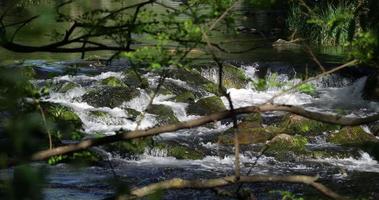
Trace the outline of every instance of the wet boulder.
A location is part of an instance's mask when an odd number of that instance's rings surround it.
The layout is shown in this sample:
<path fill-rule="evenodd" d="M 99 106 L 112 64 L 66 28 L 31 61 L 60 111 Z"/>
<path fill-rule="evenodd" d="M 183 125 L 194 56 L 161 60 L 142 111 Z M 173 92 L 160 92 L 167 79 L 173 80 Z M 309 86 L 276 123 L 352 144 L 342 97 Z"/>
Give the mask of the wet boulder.
<path fill-rule="evenodd" d="M 234 144 L 234 131 L 237 131 L 238 138 L 239 144 L 244 145 L 263 143 L 264 143 L 272 138 L 276 135 L 280 134 L 280 132 L 277 128 L 273 127 L 268 127 L 264 128 L 260 127 L 251 127 L 250 123 L 244 122 L 243 122 L 238 125 L 238 129 L 233 128 L 229 129 L 219 136 L 218 135 L 217 142 L 219 144 L 230 145 Z"/>
<path fill-rule="evenodd" d="M 301 116 L 292 114 L 289 114 L 284 117 L 282 121 L 279 125 L 282 129 L 286 130 L 286 132 L 293 135 L 297 134 L 306 135 L 319 135 L 323 133 L 324 132 L 328 132 L 337 130 L 341 127 L 340 126 L 332 124 L 325 123 L 314 120 L 309 119 Z"/>
<path fill-rule="evenodd" d="M 185 82 L 191 86 L 207 92 L 210 93 L 220 96 L 220 91 L 219 93 L 218 85 L 207 79 L 201 75 L 201 73 L 194 69 L 190 70 L 182 68 L 178 68 L 180 69 L 175 69 L 170 71 L 169 75 L 169 78 L 177 79 Z"/>
<path fill-rule="evenodd" d="M 170 124 L 179 122 L 179 121 L 170 107 L 165 105 L 157 104 L 152 104 L 147 108 L 146 112 L 152 114 L 156 115 L 157 118 L 160 125 L 165 124 Z"/>
<path fill-rule="evenodd" d="M 144 89 L 149 87 L 149 84 L 148 79 L 142 76 L 141 73 L 138 72 L 134 70 L 130 69 L 129 69 L 124 72 L 123 73 L 124 77 L 122 81 L 128 86 L 132 88 L 142 88 Z"/>
<path fill-rule="evenodd" d="M 63 93 L 65 93 L 77 87 L 80 87 L 80 85 L 76 83 L 68 81 L 64 81 L 66 82 L 61 82 L 57 84 L 53 85 L 51 89 L 56 92 Z"/>
<path fill-rule="evenodd" d="M 307 138 L 298 135 L 294 136 L 293 136 L 286 134 L 280 134 L 271 139 L 271 140 L 268 144 L 267 150 L 266 150 L 264 154 L 270 156 L 272 156 L 279 160 L 289 160 L 294 159 L 298 156 L 307 154 L 308 152 L 306 148 L 306 145 L 308 142 Z"/>
<path fill-rule="evenodd" d="M 336 144 L 348 146 L 360 146 L 364 145 L 368 143 L 377 143 L 379 146 L 379 140 L 373 135 L 365 132 L 360 126 L 355 126 L 357 127 L 345 127 L 343 128 L 339 131 L 335 133 L 328 135 L 327 140 L 329 142 Z"/>
<path fill-rule="evenodd" d="M 190 103 L 194 103 L 194 102 L 196 98 L 194 94 L 192 93 L 194 92 L 187 91 L 185 92 L 184 92 L 181 94 L 178 95 L 173 99 L 177 102 Z"/>
<path fill-rule="evenodd" d="M 46 118 L 54 122 L 56 130 L 56 131 L 60 133 L 56 135 L 57 139 L 79 139 L 83 137 L 84 136 L 80 131 L 82 128 L 82 122 L 79 116 L 70 108 L 69 107 L 54 103 L 42 103 L 41 106 L 44 111 L 46 115 Z"/>
<path fill-rule="evenodd" d="M 227 109 L 226 108 L 222 101 L 220 97 L 215 96 L 211 96 L 211 97 L 202 98 L 195 103 L 194 104 L 190 104 L 187 108 L 187 113 L 191 115 L 206 115 L 218 112 L 224 111 Z"/>
<path fill-rule="evenodd" d="M 140 94 L 139 90 L 131 88 L 123 87 L 117 87 L 103 86 L 105 87 L 96 88 L 87 92 L 87 93 L 82 96 L 82 100 L 92 106 L 97 107 L 108 107 L 112 108 L 120 106 L 123 103 L 129 101 L 134 98 L 138 96 Z"/>
<path fill-rule="evenodd" d="M 224 64 L 223 67 L 223 77 L 222 82 L 224 87 L 228 89 L 229 88 L 234 88 L 238 89 L 243 88 L 246 86 L 250 79 L 246 76 L 244 71 L 240 68 L 230 64 Z M 211 73 L 216 73 L 218 76 L 219 70 L 213 66 L 205 66 L 201 68 L 206 71 L 211 71 Z"/>
<path fill-rule="evenodd" d="M 115 87 L 121 87 L 126 86 L 121 80 L 115 77 L 111 76 L 111 77 L 106 78 L 101 81 L 101 84 L 106 86 Z"/>

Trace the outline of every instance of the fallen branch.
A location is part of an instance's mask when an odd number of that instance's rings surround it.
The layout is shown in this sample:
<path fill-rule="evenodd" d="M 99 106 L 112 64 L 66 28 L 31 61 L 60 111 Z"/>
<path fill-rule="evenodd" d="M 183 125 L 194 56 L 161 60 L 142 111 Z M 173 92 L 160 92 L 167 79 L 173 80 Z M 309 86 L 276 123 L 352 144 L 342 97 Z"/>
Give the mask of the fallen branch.
<path fill-rule="evenodd" d="M 119 141 L 151 136 L 157 135 L 162 133 L 173 132 L 178 130 L 196 127 L 212 122 L 232 117 L 232 116 L 241 114 L 262 112 L 275 111 L 284 111 L 303 116 L 304 117 L 322 122 L 347 126 L 355 126 L 377 121 L 379 120 L 379 113 L 363 118 L 356 118 L 320 113 L 309 111 L 297 106 L 265 104 L 260 106 L 252 106 L 239 108 L 232 111 L 225 111 L 212 114 L 192 120 L 162 126 L 148 129 L 125 132 L 110 136 L 99 138 L 88 139 L 75 144 L 71 144 L 54 148 L 52 149 L 40 151 L 32 155 L 31 161 L 35 161 L 44 160 L 52 156 L 60 155 L 74 152 L 87 149 L 94 146 L 102 145 Z"/>
<path fill-rule="evenodd" d="M 246 183 L 269 182 L 298 183 L 308 185 L 312 187 L 324 195 L 330 198 L 335 199 L 342 200 L 347 198 L 340 195 L 335 192 L 317 181 L 318 177 L 304 176 L 273 176 L 258 175 L 254 176 L 242 176 L 238 179 L 234 176 L 229 176 L 220 178 L 210 179 L 187 180 L 178 178 L 167 180 L 161 182 L 155 183 L 139 188 L 132 189 L 131 192 L 132 197 L 121 196 L 116 199 L 129 199 L 139 197 L 143 197 L 154 193 L 159 190 L 176 189 L 204 189 L 218 187 L 226 186 L 238 183 Z"/>

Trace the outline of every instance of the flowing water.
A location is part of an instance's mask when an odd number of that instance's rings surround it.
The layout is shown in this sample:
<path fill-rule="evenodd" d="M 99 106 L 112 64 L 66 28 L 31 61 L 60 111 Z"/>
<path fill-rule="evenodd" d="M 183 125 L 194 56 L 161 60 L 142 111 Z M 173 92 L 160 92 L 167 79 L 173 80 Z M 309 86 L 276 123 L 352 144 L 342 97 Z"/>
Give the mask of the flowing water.
<path fill-rule="evenodd" d="M 210 178 L 233 174 L 234 159 L 232 147 L 220 145 L 214 139 L 219 134 L 232 126 L 228 122 L 217 123 L 213 126 L 206 126 L 169 133 L 165 133 L 154 137 L 155 142 L 174 142 L 203 152 L 206 156 L 199 160 L 183 160 L 168 156 L 166 149 L 147 148 L 143 154 L 129 158 L 107 152 L 98 147 L 106 161 L 103 165 L 80 169 L 76 169 L 64 164 L 49 167 L 50 172 L 48 188 L 45 193 L 47 199 L 101 199 L 113 193 L 108 181 L 115 176 L 133 186 L 139 186 L 169 178 L 178 177 L 191 179 L 198 178 Z M 139 89 L 140 94 L 129 101 L 125 101 L 119 106 L 111 108 L 107 107 L 93 107 L 81 98 L 86 92 L 101 85 L 101 81 L 110 77 L 124 78 L 122 71 L 127 65 L 122 66 L 114 66 L 113 70 L 89 72 L 85 70 L 81 70 L 78 75 L 57 75 L 52 78 L 45 78 L 34 81 L 35 85 L 42 86 L 48 84 L 57 85 L 68 82 L 76 83 L 75 87 L 63 93 L 53 91 L 42 101 L 57 103 L 72 108 L 78 115 L 83 123 L 83 131 L 90 137 L 99 133 L 110 135 L 121 129 L 126 130 L 134 130 L 137 125 L 136 121 L 129 118 L 127 107 L 144 112 L 150 100 L 149 92 L 144 89 Z M 362 150 L 348 157 L 341 158 L 333 157 L 323 159 L 297 158 L 285 161 L 279 161 L 272 157 L 261 157 L 252 169 L 252 174 L 264 174 L 287 175 L 294 174 L 319 175 L 321 180 L 337 190 L 349 194 L 359 193 L 377 196 L 379 185 L 379 163 Z M 316 94 L 310 95 L 297 91 L 283 95 L 275 99 L 275 103 L 301 106 L 312 111 L 338 114 L 339 110 L 344 110 L 345 114 L 353 117 L 366 116 L 379 111 L 378 103 L 364 100 L 361 95 L 367 77 L 350 77 L 338 74 L 325 77 L 312 83 L 316 88 Z M 266 79 L 284 83 L 279 86 L 272 86 L 262 90 L 255 89 L 253 82 L 258 80 L 257 72 L 262 69 L 261 64 L 256 63 L 239 66 L 252 81 L 244 88 L 238 89 L 232 88 L 228 89 L 235 107 L 258 105 L 265 102 L 283 90 L 300 81 L 297 77 L 290 74 L 297 70 L 289 66 L 281 73 L 276 73 L 275 68 L 267 73 Z M 304 186 L 279 184 L 255 184 L 251 187 L 259 199 L 275 199 L 280 197 L 269 191 L 278 190 L 288 190 L 298 194 L 315 195 L 314 191 L 308 189 Z M 160 94 L 154 99 L 153 104 L 162 104 L 170 107 L 180 122 L 200 117 L 186 114 L 187 103 L 174 102 L 171 95 Z M 164 199 L 173 199 L 194 198 L 209 199 L 220 198 L 210 191 L 202 191 L 186 190 L 182 192 L 169 191 L 165 194 Z M 243 145 L 241 154 L 242 174 L 249 172 L 251 163 L 255 161 L 260 145 Z M 349 149 L 341 147 L 326 142 L 322 134 L 306 145 L 308 149 L 328 149 L 332 151 L 349 151 Z M 196 91 L 204 97 L 213 95 L 181 80 L 170 78 L 166 81 L 192 91 Z M 139 128 L 148 128 L 159 124 L 158 116 L 146 113 Z M 203 70 L 201 74 L 210 80 L 215 80 L 216 70 Z M 38 64 L 40 72 L 49 69 L 49 65 L 64 65 L 65 62 Z M 156 75 L 149 73 L 142 75 L 148 79 L 150 84 L 154 85 L 158 79 Z M 273 112 L 264 114 L 264 118 L 269 119 L 283 114 Z M 100 111 L 108 114 L 100 117 L 90 114 L 95 111 Z M 286 64 L 274 63 L 282 68 Z M 227 100 L 223 98 L 223 103 L 228 106 Z"/>
<path fill-rule="evenodd" d="M 140 186 L 175 177 L 191 179 L 202 178 L 212 178 L 233 174 L 234 159 L 232 147 L 218 144 L 215 140 L 219 134 L 231 127 L 230 123 L 222 121 L 210 126 L 206 126 L 164 134 L 154 137 L 154 141 L 165 143 L 174 142 L 204 153 L 205 157 L 198 160 L 178 159 L 168 156 L 167 149 L 146 148 L 143 154 L 129 158 L 97 148 L 94 149 L 101 153 L 106 161 L 102 165 L 77 169 L 64 163 L 48 167 L 49 174 L 47 188 L 45 192 L 46 199 L 103 199 L 113 194 L 114 188 L 111 179 L 116 177 L 132 186 Z M 3 60 L 24 60 L 22 66 L 33 66 L 40 78 L 32 83 L 38 86 L 63 84 L 68 82 L 75 83 L 76 87 L 64 92 L 53 91 L 41 101 L 57 103 L 72 108 L 83 123 L 83 131 L 90 137 L 94 137 L 101 133 L 109 136 L 120 130 L 134 130 L 137 126 L 136 120 L 131 118 L 128 108 L 144 112 L 150 100 L 150 91 L 139 89 L 139 95 L 115 107 L 93 107 L 81 97 L 93 88 L 101 87 L 101 81 L 109 77 L 124 78 L 122 71 L 128 68 L 128 62 L 117 61 L 110 67 L 96 67 L 93 62 L 84 63 L 80 61 L 81 67 L 74 67 L 75 73 L 70 72 L 77 61 L 61 61 L 80 57 L 74 54 L 65 55 L 39 54 L 26 55 L 13 53 L 0 49 Z M 279 50 L 271 47 L 271 39 L 243 34 L 232 40 L 225 40 L 225 44 L 229 42 L 232 49 L 240 50 L 262 43 L 269 45 L 253 52 L 225 57 L 238 61 L 238 65 L 251 80 L 243 89 L 229 88 L 234 107 L 257 105 L 265 102 L 283 90 L 301 81 L 298 75 L 304 73 L 299 67 L 308 62 L 298 50 Z M 379 163 L 366 152 L 358 151 L 345 158 L 332 157 L 324 159 L 296 158 L 284 161 L 277 160 L 273 157 L 262 156 L 252 168 L 252 174 L 294 175 L 292 174 L 319 175 L 321 181 L 342 194 L 353 195 L 362 194 L 379 200 Z M 340 73 L 311 82 L 316 88 L 316 93 L 311 95 L 297 91 L 275 98 L 274 103 L 301 106 L 309 110 L 317 112 L 340 114 L 341 110 L 347 115 L 354 117 L 366 116 L 379 111 L 379 103 L 364 100 L 361 96 L 367 76 Z M 262 184 L 249 185 L 258 199 L 280 199 L 279 195 L 269 191 L 290 191 L 296 194 L 310 197 L 318 193 L 302 185 L 292 184 Z M 159 94 L 152 103 L 167 105 L 181 122 L 199 117 L 187 114 L 186 109 L 188 104 L 174 101 L 171 95 Z M 165 192 L 164 199 L 220 199 L 212 190 L 192 190 L 176 191 Z M 242 174 L 247 174 L 255 160 L 261 145 L 244 145 L 241 152 Z M 306 146 L 309 150 L 326 149 L 335 152 L 348 152 L 353 150 L 327 143 L 324 136 L 320 134 Z M 272 29 L 264 18 L 268 16 L 258 12 L 256 20 L 239 23 L 248 28 L 257 28 L 264 34 Z M 179 87 L 195 92 L 200 98 L 213 95 L 191 84 L 169 77 L 166 81 Z M 146 113 L 138 128 L 147 128 L 159 125 L 158 116 Z M 254 84 L 261 76 L 261 71 L 266 71 L 265 79 L 284 84 L 273 84 L 263 90 L 257 90 Z M 217 70 L 204 70 L 200 73 L 212 82 L 217 80 Z M 148 80 L 150 85 L 156 85 L 159 77 L 150 73 L 142 74 Z M 267 122 L 283 113 L 269 112 L 263 115 Z M 113 7 L 108 1 L 94 1 L 97 6 Z M 332 63 L 340 60 L 338 57 L 322 56 Z M 70 12 L 74 15 L 83 11 L 72 7 Z M 92 115 L 96 110 L 107 114 L 100 116 Z M 223 103 L 228 107 L 227 98 L 222 98 Z M 12 170 L 0 172 L 9 174 Z M 36 8 L 31 13 L 40 12 Z M 33 41 L 39 43 L 42 39 Z M 92 4 L 87 6 L 93 8 Z"/>

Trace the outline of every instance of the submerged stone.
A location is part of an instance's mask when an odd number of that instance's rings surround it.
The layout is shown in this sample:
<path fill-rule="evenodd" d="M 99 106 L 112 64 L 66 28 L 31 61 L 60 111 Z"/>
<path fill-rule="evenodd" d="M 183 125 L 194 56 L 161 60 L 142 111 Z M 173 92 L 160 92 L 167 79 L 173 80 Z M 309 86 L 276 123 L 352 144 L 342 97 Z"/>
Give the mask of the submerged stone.
<path fill-rule="evenodd" d="M 227 109 L 226 108 L 222 101 L 220 97 L 215 96 L 211 96 L 211 97 L 202 98 L 195 103 L 194 104 L 190 104 L 187 108 L 187 113 L 191 115 L 206 115 L 218 112 L 224 111 Z"/>
<path fill-rule="evenodd" d="M 139 90 L 123 87 L 113 87 L 105 86 L 107 87 L 102 87 L 89 91 L 85 94 L 82 96 L 82 100 L 92 106 L 97 107 L 108 107 L 112 108 L 120 106 L 123 103 L 129 101 L 140 94 Z"/>

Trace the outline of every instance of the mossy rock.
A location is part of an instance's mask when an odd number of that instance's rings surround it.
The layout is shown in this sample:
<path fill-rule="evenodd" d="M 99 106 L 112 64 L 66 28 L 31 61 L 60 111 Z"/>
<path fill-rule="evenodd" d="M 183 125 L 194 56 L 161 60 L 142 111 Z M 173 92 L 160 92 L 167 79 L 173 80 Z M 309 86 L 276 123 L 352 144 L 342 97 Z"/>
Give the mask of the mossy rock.
<path fill-rule="evenodd" d="M 37 76 L 36 69 L 35 71 L 34 66 L 24 66 L 20 68 L 22 70 L 20 70 L 22 75 L 27 78 L 32 79 L 36 77 Z"/>
<path fill-rule="evenodd" d="M 102 157 L 94 152 L 93 151 L 85 150 L 86 151 L 81 151 L 72 153 L 67 155 L 61 155 L 50 157 L 48 160 L 48 164 L 53 165 L 55 165 L 61 163 L 67 163 L 75 165 L 86 166 L 94 165 L 98 164 L 102 161 Z"/>
<path fill-rule="evenodd" d="M 120 106 L 123 103 L 129 101 L 140 94 L 139 90 L 125 87 L 113 87 L 105 86 L 87 92 L 87 93 L 82 96 L 82 100 L 92 106 L 97 107 L 108 107 L 112 108 Z"/>
<path fill-rule="evenodd" d="M 54 119 L 54 121 L 61 122 L 59 121 L 71 122 L 76 128 L 80 128 L 82 125 L 81 119 L 79 117 L 71 108 L 58 104 L 52 103 L 44 103 L 41 105 L 49 118 Z"/>
<path fill-rule="evenodd" d="M 216 84 L 212 82 L 210 82 L 200 85 L 200 88 L 203 89 L 203 90 L 216 95 L 219 96 L 221 96 L 222 95 L 219 90 L 219 86 Z"/>
<path fill-rule="evenodd" d="M 126 86 L 121 80 L 115 77 L 109 77 L 107 78 L 102 80 L 101 83 L 103 85 L 113 87 L 121 87 Z"/>
<path fill-rule="evenodd" d="M 293 135 L 297 134 L 306 135 L 306 134 L 317 135 L 321 134 L 323 132 L 328 132 L 337 130 L 341 127 L 338 125 L 330 124 L 321 122 L 314 120 L 308 119 L 298 115 L 289 114 L 291 115 L 286 115 L 286 116 L 279 126 L 280 127 L 286 130 L 286 132 Z"/>
<path fill-rule="evenodd" d="M 170 71 L 170 72 L 168 75 L 168 77 L 180 80 L 190 84 L 200 85 L 205 84 L 210 82 L 209 80 L 204 77 L 196 70 L 192 69 L 193 70 L 182 68 L 178 68 Z"/>
<path fill-rule="evenodd" d="M 145 149 L 150 148 L 153 146 L 154 142 L 152 138 L 153 137 L 147 137 L 145 138 L 139 138 L 131 140 L 116 142 L 117 143 L 108 144 L 104 146 L 105 149 L 110 152 L 115 153 L 123 157 L 130 158 L 135 158 L 136 156 L 144 153 Z"/>
<path fill-rule="evenodd" d="M 247 122 L 243 122 L 238 125 L 237 133 L 238 135 L 239 144 L 244 145 L 263 143 L 264 143 L 268 140 L 281 133 L 279 128 L 273 127 L 268 127 L 264 128 L 260 127 L 256 127 L 252 126 L 252 123 Z M 230 145 L 234 144 L 234 133 L 235 129 L 231 128 L 226 131 L 218 137 L 218 139 L 217 143 L 226 145 Z"/>
<path fill-rule="evenodd" d="M 64 82 L 61 82 L 52 86 L 51 89 L 56 92 L 63 93 L 65 93 L 72 89 L 77 88 L 75 87 L 80 87 L 80 85 L 76 83 L 68 81 Z"/>
<path fill-rule="evenodd" d="M 220 97 L 215 96 L 211 96 L 211 97 L 202 98 L 195 103 L 194 104 L 190 104 L 187 108 L 187 113 L 191 115 L 206 115 L 210 114 L 227 110 Z"/>
<path fill-rule="evenodd" d="M 241 69 L 232 65 L 228 64 L 225 64 L 223 68 L 223 86 L 226 88 L 234 88 L 238 89 L 243 88 L 245 87 L 249 80 L 246 76 L 244 71 Z"/>
<path fill-rule="evenodd" d="M 283 160 L 292 159 L 290 158 L 294 155 L 300 156 L 298 155 L 305 155 L 309 153 L 306 149 L 306 145 L 308 142 L 307 138 L 304 137 L 299 135 L 293 136 L 286 134 L 280 134 L 271 139 L 272 140 L 268 143 L 268 147 L 264 154 L 269 156 L 273 156 L 279 160 Z"/>
<path fill-rule="evenodd" d="M 176 96 L 180 96 L 180 95 L 192 93 L 192 94 L 195 98 L 199 98 L 203 96 L 205 94 L 200 92 L 202 91 L 192 91 L 189 89 L 179 85 L 171 81 L 165 81 L 163 84 L 163 86 L 160 91 L 161 94 L 172 94 Z"/>
<path fill-rule="evenodd" d="M 149 108 L 145 111 L 148 112 L 148 113 L 156 115 L 159 122 L 159 124 L 170 124 L 179 122 L 174 113 L 170 107 L 165 105 L 159 105 L 153 104 L 149 106 Z"/>
<path fill-rule="evenodd" d="M 84 134 L 79 131 L 82 129 L 82 122 L 78 115 L 70 108 L 59 104 L 49 103 L 44 103 L 41 105 L 46 114 L 46 117 L 55 123 L 56 129 L 54 129 L 53 136 L 56 139 L 73 140 L 78 140 L 85 136 L 84 135 Z"/>
<path fill-rule="evenodd" d="M 342 128 L 339 132 L 330 134 L 327 138 L 327 141 L 336 144 L 348 146 L 356 146 L 365 145 L 363 144 L 374 142 L 379 144 L 379 140 L 373 135 L 365 132 L 360 126 L 355 126 L 357 127 L 346 127 Z"/>
<path fill-rule="evenodd" d="M 136 120 L 137 118 L 137 117 L 142 113 L 138 111 L 131 108 L 125 108 L 126 112 L 127 110 L 128 118 L 132 120 Z"/>
<path fill-rule="evenodd" d="M 141 75 L 139 72 L 132 70 L 134 69 L 129 69 L 122 73 L 125 77 L 122 81 L 128 86 L 132 88 L 142 88 L 144 89 L 149 87 L 149 84 L 148 79 L 142 76 Z"/>
<path fill-rule="evenodd" d="M 176 96 L 174 99 L 176 102 L 190 103 L 194 103 L 194 102 L 196 98 L 194 94 L 192 93 L 194 92 L 189 91 L 185 91 L 187 92 L 183 92 L 182 94 Z"/>
<path fill-rule="evenodd" d="M 109 113 L 108 112 L 100 111 L 90 111 L 89 115 L 97 118 L 105 118 L 109 116 Z"/>
<path fill-rule="evenodd" d="M 192 69 L 192 70 L 181 68 L 179 69 L 175 69 L 170 72 L 169 77 L 171 78 L 178 79 L 198 88 L 204 91 L 220 96 L 220 91 L 219 93 L 218 85 L 212 82 L 204 77 L 196 70 Z"/>

